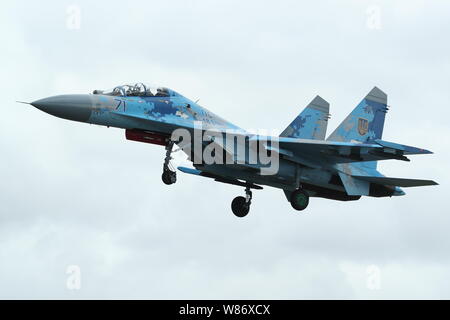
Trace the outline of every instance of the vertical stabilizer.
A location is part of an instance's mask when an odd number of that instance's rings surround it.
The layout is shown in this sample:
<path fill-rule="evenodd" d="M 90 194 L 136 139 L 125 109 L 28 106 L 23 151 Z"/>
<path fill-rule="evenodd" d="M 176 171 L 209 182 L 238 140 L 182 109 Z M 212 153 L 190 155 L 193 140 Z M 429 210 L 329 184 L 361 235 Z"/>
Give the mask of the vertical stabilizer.
<path fill-rule="evenodd" d="M 329 117 L 329 103 L 317 95 L 311 102 L 292 122 L 280 135 L 280 137 L 287 137 L 307 139 L 313 139 L 324 140 L 326 135 L 327 125 Z"/>
<path fill-rule="evenodd" d="M 377 139 L 381 139 L 386 115 L 388 109 L 387 104 L 387 95 L 377 87 L 374 87 L 358 105 L 333 132 L 328 138 L 327 140 L 333 141 L 350 142 L 348 141 L 366 142 Z"/>

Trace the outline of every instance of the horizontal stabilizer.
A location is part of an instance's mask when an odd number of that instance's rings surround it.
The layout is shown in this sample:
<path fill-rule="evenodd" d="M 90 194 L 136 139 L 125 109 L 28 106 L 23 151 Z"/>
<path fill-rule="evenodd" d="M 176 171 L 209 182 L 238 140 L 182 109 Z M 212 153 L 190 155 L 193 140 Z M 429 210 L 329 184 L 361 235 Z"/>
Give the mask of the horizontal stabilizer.
<path fill-rule="evenodd" d="M 356 179 L 378 184 L 382 185 L 386 185 L 404 187 L 429 186 L 427 185 L 439 185 L 435 181 L 429 180 L 412 179 L 398 178 L 385 177 L 363 176 L 351 176 Z"/>
<path fill-rule="evenodd" d="M 384 147 L 384 152 L 389 153 L 400 152 L 402 156 L 403 155 L 409 155 L 428 154 L 432 154 L 432 152 L 431 151 L 415 147 L 399 144 L 382 140 L 376 139 L 374 142 Z"/>

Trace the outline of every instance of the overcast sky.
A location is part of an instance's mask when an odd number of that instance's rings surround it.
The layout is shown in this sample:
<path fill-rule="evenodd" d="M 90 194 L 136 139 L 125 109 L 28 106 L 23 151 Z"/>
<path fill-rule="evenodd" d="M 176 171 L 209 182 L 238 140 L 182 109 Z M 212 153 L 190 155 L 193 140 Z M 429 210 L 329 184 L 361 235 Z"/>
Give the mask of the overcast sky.
<path fill-rule="evenodd" d="M 446 1 L 304 1 L 180 1 L 38 1 L 11 1 L 3 4 L 0 13 L 1 63 L 0 168 L 0 298 L 206 298 L 258 298 L 273 299 L 326 298 L 450 298 L 449 128 L 447 116 L 450 108 L 450 3 Z M 255 192 L 250 214 L 242 220 L 231 214 L 230 201 L 244 189 L 178 173 L 178 183 L 168 187 L 161 182 L 164 148 L 125 140 L 124 131 L 58 119 L 15 100 L 31 101 L 63 93 L 85 93 L 123 83 L 139 81 L 166 85 L 243 128 L 284 129 L 317 93 L 331 103 L 330 133 L 375 84 L 387 93 L 389 108 L 383 139 L 430 149 L 436 154 L 412 157 L 410 164 L 393 160 L 379 164 L 385 176 L 436 179 L 440 186 L 406 189 L 406 197 L 364 198 L 354 203 L 312 198 L 306 212 L 294 212 L 281 190 L 270 188 Z M 67 268 L 74 265 L 81 269 L 81 289 L 69 290 Z"/>

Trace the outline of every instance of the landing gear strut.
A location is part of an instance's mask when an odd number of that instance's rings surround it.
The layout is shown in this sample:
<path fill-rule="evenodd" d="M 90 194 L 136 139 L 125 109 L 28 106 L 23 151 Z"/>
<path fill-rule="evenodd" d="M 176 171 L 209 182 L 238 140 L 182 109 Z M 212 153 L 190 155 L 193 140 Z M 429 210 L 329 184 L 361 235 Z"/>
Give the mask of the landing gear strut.
<path fill-rule="evenodd" d="M 252 193 L 250 189 L 251 188 L 247 186 L 245 190 L 246 196 L 246 197 L 239 196 L 233 199 L 231 206 L 233 213 L 238 217 L 244 217 L 249 213 L 252 197 Z"/>
<path fill-rule="evenodd" d="M 176 172 L 171 170 L 169 166 L 170 162 L 171 158 L 172 159 L 171 155 L 175 142 L 170 140 L 166 147 L 166 155 L 163 166 L 162 180 L 166 185 L 170 185 L 175 183 L 176 181 Z"/>
<path fill-rule="evenodd" d="M 309 203 L 309 196 L 307 192 L 300 188 L 294 191 L 293 191 L 290 197 L 290 202 L 293 208 L 296 210 L 300 211 L 306 209 Z"/>

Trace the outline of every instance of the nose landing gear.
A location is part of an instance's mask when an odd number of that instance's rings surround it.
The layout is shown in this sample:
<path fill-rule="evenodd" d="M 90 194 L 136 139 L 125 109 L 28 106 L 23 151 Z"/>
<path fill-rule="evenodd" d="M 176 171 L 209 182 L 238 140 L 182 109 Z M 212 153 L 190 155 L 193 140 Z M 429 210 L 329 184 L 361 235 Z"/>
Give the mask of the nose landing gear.
<path fill-rule="evenodd" d="M 252 197 L 252 193 L 250 189 L 251 188 L 247 186 L 245 190 L 246 196 L 246 197 L 239 196 L 233 199 L 231 206 L 233 213 L 238 217 L 244 217 L 249 213 Z"/>
<path fill-rule="evenodd" d="M 171 170 L 169 165 L 172 158 L 171 155 L 175 142 L 170 140 L 166 147 L 166 155 L 163 166 L 162 180 L 166 185 L 170 185 L 175 183 L 176 181 L 176 172 Z"/>

